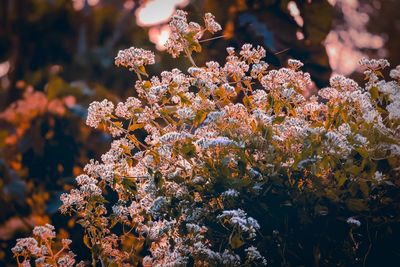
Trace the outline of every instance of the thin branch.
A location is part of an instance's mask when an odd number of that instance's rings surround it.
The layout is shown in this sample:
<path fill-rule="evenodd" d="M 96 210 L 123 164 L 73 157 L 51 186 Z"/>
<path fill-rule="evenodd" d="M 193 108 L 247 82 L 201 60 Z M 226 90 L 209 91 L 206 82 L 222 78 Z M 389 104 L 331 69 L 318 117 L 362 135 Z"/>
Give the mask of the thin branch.
<path fill-rule="evenodd" d="M 290 50 L 290 48 L 288 48 L 283 50 L 282 50 L 275 53 L 273 54 L 276 55 L 286 52 Z"/>
<path fill-rule="evenodd" d="M 186 55 L 193 67 L 197 67 L 197 66 L 194 60 L 191 55 L 190 51 L 186 48 L 185 49 L 185 53 Z"/>
<path fill-rule="evenodd" d="M 366 265 L 367 258 L 372 248 L 372 243 L 369 227 L 368 218 L 366 223 L 367 225 L 368 238 L 369 242 L 369 246 L 367 251 L 364 257 L 363 262 L 363 267 L 367 266 Z"/>
<path fill-rule="evenodd" d="M 199 43 L 210 41 L 218 39 L 227 37 L 227 35 L 220 35 L 222 36 L 218 36 L 202 40 L 199 41 Z"/>

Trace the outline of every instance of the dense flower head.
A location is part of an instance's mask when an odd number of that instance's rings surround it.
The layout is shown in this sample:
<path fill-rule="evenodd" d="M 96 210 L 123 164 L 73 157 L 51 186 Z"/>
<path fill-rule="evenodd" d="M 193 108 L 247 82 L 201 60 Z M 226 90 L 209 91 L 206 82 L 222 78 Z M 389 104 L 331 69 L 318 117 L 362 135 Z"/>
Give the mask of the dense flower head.
<path fill-rule="evenodd" d="M 47 224 L 44 226 L 38 226 L 34 228 L 33 233 L 35 236 L 39 237 L 44 240 L 46 239 L 50 239 L 55 238 L 54 226 L 50 225 L 51 224 Z"/>
<path fill-rule="evenodd" d="M 361 222 L 353 217 L 349 217 L 346 221 L 347 223 L 355 227 L 359 227 L 361 226 Z"/>
<path fill-rule="evenodd" d="M 43 226 L 38 226 L 34 227 L 33 232 L 34 238 L 31 237 L 18 239 L 16 244 L 12 249 L 14 256 L 17 260 L 18 266 L 31 266 L 30 262 L 34 259 L 35 266 L 57 266 L 66 267 L 75 266 L 79 267 L 83 266 L 83 261 L 76 265 L 75 264 L 75 254 L 69 250 L 69 245 L 71 244 L 71 240 L 67 239 L 62 239 L 57 250 L 55 247 L 54 240 L 56 236 L 53 225 L 47 224 Z"/>
<path fill-rule="evenodd" d="M 383 69 L 391 65 L 390 64 L 386 59 L 377 59 L 379 60 L 374 59 L 362 58 L 361 60 L 360 58 L 359 64 L 363 67 L 368 69 L 375 70 Z"/>
<path fill-rule="evenodd" d="M 395 80 L 400 81 L 400 66 L 399 64 L 396 68 L 391 70 L 390 73 L 390 77 Z"/>
<path fill-rule="evenodd" d="M 214 33 L 222 30 L 220 24 L 215 21 L 215 17 L 214 15 L 210 13 L 206 13 L 204 17 L 205 25 L 206 30 L 207 30 L 212 33 Z"/>
<path fill-rule="evenodd" d="M 354 80 L 347 78 L 341 75 L 333 75 L 330 79 L 330 86 L 340 91 L 354 91 L 359 90 L 359 86 L 358 85 Z"/>
<path fill-rule="evenodd" d="M 304 65 L 301 61 L 293 59 L 289 59 L 288 62 L 289 67 L 290 67 L 296 70 L 304 66 Z"/>
<path fill-rule="evenodd" d="M 266 52 L 264 48 L 260 46 L 258 46 L 255 48 L 250 44 L 244 44 L 241 49 L 240 54 L 243 58 L 246 61 L 254 63 L 259 63 L 261 59 L 265 57 L 266 56 Z"/>
<path fill-rule="evenodd" d="M 146 50 L 139 48 L 131 47 L 129 48 L 124 50 L 120 50 L 118 53 L 117 57 L 115 59 L 115 65 L 125 67 L 129 69 L 130 70 L 134 70 L 141 67 L 146 65 L 150 65 L 155 63 L 155 57 L 154 53 L 148 50 Z"/>
<path fill-rule="evenodd" d="M 249 234 L 249 238 L 252 238 L 256 236 L 256 231 L 261 227 L 255 219 L 251 217 L 247 217 L 247 215 L 243 210 L 239 209 L 237 210 L 224 210 L 221 215 L 216 216 L 218 219 L 226 221 L 229 224 L 240 229 L 242 232 L 247 233 Z"/>
<path fill-rule="evenodd" d="M 109 120 L 109 116 L 114 110 L 114 104 L 110 101 L 106 99 L 105 98 L 102 102 L 98 102 L 96 101 L 91 103 L 88 109 L 88 114 L 86 122 L 86 124 L 92 127 L 97 128 L 100 123 L 100 122 Z"/>
<path fill-rule="evenodd" d="M 24 238 L 20 239 L 17 239 L 17 243 L 16 244 L 12 249 L 12 251 L 13 253 L 18 255 L 19 254 L 21 255 L 25 253 L 31 253 L 35 255 L 35 254 L 39 253 L 40 248 L 38 247 L 38 243 L 36 239 L 32 238 Z"/>
<path fill-rule="evenodd" d="M 181 10 L 177 10 L 173 16 L 169 24 L 171 30 L 171 34 L 165 45 L 167 52 L 171 54 L 174 58 L 179 56 L 183 51 L 189 58 L 192 51 L 200 52 L 201 48 L 199 41 L 203 36 L 206 30 L 207 31 L 213 34 L 221 30 L 221 26 L 214 20 L 216 18 L 210 13 L 206 13 L 204 19 L 205 26 L 203 27 L 195 22 L 187 22 L 187 12 Z"/>
<path fill-rule="evenodd" d="M 259 262 L 263 265 L 267 265 L 267 261 L 260 253 L 255 246 L 251 246 L 248 248 L 244 250 L 247 252 L 246 259 L 250 262 Z"/>
<path fill-rule="evenodd" d="M 142 104 L 140 100 L 134 97 L 129 97 L 124 104 L 124 102 L 119 102 L 115 110 L 115 114 L 120 117 L 122 118 L 129 119 L 136 115 L 135 111 L 136 111 L 141 108 Z"/>

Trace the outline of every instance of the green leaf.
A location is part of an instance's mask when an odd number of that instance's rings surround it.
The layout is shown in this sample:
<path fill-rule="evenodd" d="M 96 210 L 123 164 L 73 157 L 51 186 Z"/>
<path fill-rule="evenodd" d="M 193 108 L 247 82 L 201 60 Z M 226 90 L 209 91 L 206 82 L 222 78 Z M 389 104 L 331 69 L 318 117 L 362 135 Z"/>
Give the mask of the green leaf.
<path fill-rule="evenodd" d="M 348 167 L 347 166 L 346 171 L 354 175 L 359 175 L 361 173 L 362 169 L 362 168 L 355 165 L 352 165 Z"/>
<path fill-rule="evenodd" d="M 184 156 L 189 157 L 189 158 L 194 156 L 196 151 L 196 147 L 194 146 L 192 142 L 188 142 L 186 143 L 182 146 L 180 152 L 181 150 L 181 152 Z"/>
<path fill-rule="evenodd" d="M 135 182 L 129 179 L 122 179 L 122 182 L 121 183 L 125 190 L 128 190 L 126 191 L 132 194 L 135 194 L 136 192 L 136 186 Z"/>
<path fill-rule="evenodd" d="M 138 69 L 139 73 L 147 77 L 148 77 L 148 75 L 146 71 L 144 66 L 140 66 Z"/>
<path fill-rule="evenodd" d="M 200 111 L 198 112 L 197 112 L 193 122 L 194 127 L 197 128 L 198 126 L 199 125 L 205 120 L 208 114 L 208 112 L 204 111 Z"/>
<path fill-rule="evenodd" d="M 167 115 L 174 114 L 176 112 L 177 108 L 176 106 L 165 106 L 164 108 L 160 109 L 160 113 L 163 115 Z"/>
<path fill-rule="evenodd" d="M 282 123 L 285 119 L 285 116 L 277 116 L 279 117 L 274 117 L 273 124 L 278 124 Z"/>
<path fill-rule="evenodd" d="M 379 96 L 379 91 L 377 86 L 372 86 L 374 87 L 371 87 L 369 91 L 371 95 L 372 100 L 373 99 L 377 99 Z"/>
<path fill-rule="evenodd" d="M 233 232 L 230 237 L 229 242 L 229 243 L 233 249 L 236 249 L 244 245 L 245 242 L 243 240 L 241 236 L 238 232 Z"/>
<path fill-rule="evenodd" d="M 50 79 L 46 86 L 47 96 L 49 100 L 55 99 L 56 98 L 63 97 L 71 95 L 77 97 L 81 97 L 84 95 L 81 89 L 70 85 L 61 78 L 56 76 Z"/>
<path fill-rule="evenodd" d="M 335 202 L 339 202 L 340 200 L 339 196 L 335 193 L 336 192 L 332 190 L 328 190 L 326 191 L 326 195 L 331 201 Z"/>
<path fill-rule="evenodd" d="M 347 179 L 345 175 L 341 175 L 338 180 L 338 185 L 339 187 L 343 186 L 343 185 L 346 181 Z"/>
<path fill-rule="evenodd" d="M 194 52 L 192 51 L 200 53 L 202 50 L 202 49 L 201 45 L 197 42 L 193 42 L 190 46 L 189 48 L 190 52 Z"/>
<path fill-rule="evenodd" d="M 139 123 L 134 123 L 129 126 L 128 131 L 129 131 L 131 132 L 137 130 L 135 129 L 140 129 L 144 127 L 145 124 Z"/>
<path fill-rule="evenodd" d="M 364 197 L 368 197 L 369 195 L 370 189 L 366 181 L 362 180 L 361 179 L 359 183 L 360 189 L 362 192 L 363 193 Z"/>
<path fill-rule="evenodd" d="M 358 147 L 354 149 L 364 158 L 368 158 L 369 154 L 367 150 L 363 147 Z"/>
<path fill-rule="evenodd" d="M 90 241 L 88 236 L 86 235 L 84 235 L 83 240 L 84 244 L 90 249 L 93 247 L 90 245 Z"/>
<path fill-rule="evenodd" d="M 368 209 L 368 207 L 366 203 L 363 199 L 349 199 L 346 201 L 346 205 L 351 211 L 358 212 L 367 211 Z"/>
<path fill-rule="evenodd" d="M 164 184 L 164 180 L 161 173 L 158 171 L 157 170 L 154 174 L 153 179 L 154 177 L 155 186 L 156 184 L 157 188 L 162 188 Z"/>

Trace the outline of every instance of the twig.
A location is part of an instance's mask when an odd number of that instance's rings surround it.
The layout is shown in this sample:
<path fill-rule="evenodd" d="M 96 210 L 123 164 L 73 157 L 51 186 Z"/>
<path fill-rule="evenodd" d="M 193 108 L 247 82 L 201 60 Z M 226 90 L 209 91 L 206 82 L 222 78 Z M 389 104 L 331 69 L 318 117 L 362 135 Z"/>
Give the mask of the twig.
<path fill-rule="evenodd" d="M 367 230 L 368 234 L 369 246 L 367 251 L 364 257 L 363 263 L 363 267 L 367 266 L 366 265 L 367 258 L 372 248 L 372 244 L 369 228 L 369 224 L 367 219 L 366 225 L 367 223 Z"/>
<path fill-rule="evenodd" d="M 210 41 L 222 38 L 227 37 L 226 35 L 220 35 L 222 36 L 218 36 L 202 40 L 199 41 L 199 43 Z"/>
<path fill-rule="evenodd" d="M 191 55 L 190 51 L 186 48 L 185 49 L 185 53 L 186 55 L 193 67 L 197 67 L 197 66 L 194 60 Z"/>
<path fill-rule="evenodd" d="M 288 51 L 289 50 L 291 49 L 289 48 L 282 50 L 275 53 L 273 54 L 276 55 L 277 55 Z"/>

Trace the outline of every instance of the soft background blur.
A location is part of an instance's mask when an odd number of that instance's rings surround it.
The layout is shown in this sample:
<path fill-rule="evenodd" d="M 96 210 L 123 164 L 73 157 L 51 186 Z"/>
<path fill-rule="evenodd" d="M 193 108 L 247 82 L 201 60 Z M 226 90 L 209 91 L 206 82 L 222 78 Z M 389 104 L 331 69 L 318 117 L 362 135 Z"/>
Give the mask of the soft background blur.
<path fill-rule="evenodd" d="M 196 62 L 203 63 L 212 59 L 223 63 L 226 46 L 238 47 L 247 42 L 264 46 L 268 50 L 267 61 L 274 68 L 284 66 L 288 58 L 301 59 L 305 64 L 304 69 L 311 73 L 315 86 L 309 93 L 327 85 L 332 72 L 349 76 L 362 82 L 362 76 L 357 67 L 358 60 L 364 56 L 375 58 L 387 58 L 394 68 L 400 61 L 400 19 L 398 15 L 400 1 L 396 0 L 229 0 L 156 0 L 152 1 L 114 0 L 2 0 L 0 4 L 0 242 L 0 266 L 14 266 L 10 250 L 16 238 L 27 235 L 35 225 L 51 222 L 60 230 L 60 236 L 74 239 L 73 249 L 80 259 L 88 254 L 81 241 L 82 230 L 75 224 L 75 219 L 60 215 L 58 211 L 60 194 L 73 187 L 74 178 L 91 158 L 97 159 L 107 148 L 111 139 L 104 133 L 90 129 L 84 124 L 87 107 L 91 101 L 107 98 L 117 101 L 135 94 L 133 88 L 134 76 L 125 69 L 117 69 L 113 64 L 113 60 L 119 49 L 135 46 L 156 51 L 156 65 L 150 67 L 151 74 L 176 67 L 183 69 L 189 65 L 183 57 L 173 61 L 163 50 L 163 44 L 170 34 L 166 22 L 177 7 L 187 10 L 190 18 L 199 22 L 204 12 L 212 12 L 224 29 L 220 38 L 202 43 L 205 51 L 200 55 L 195 55 Z"/>

